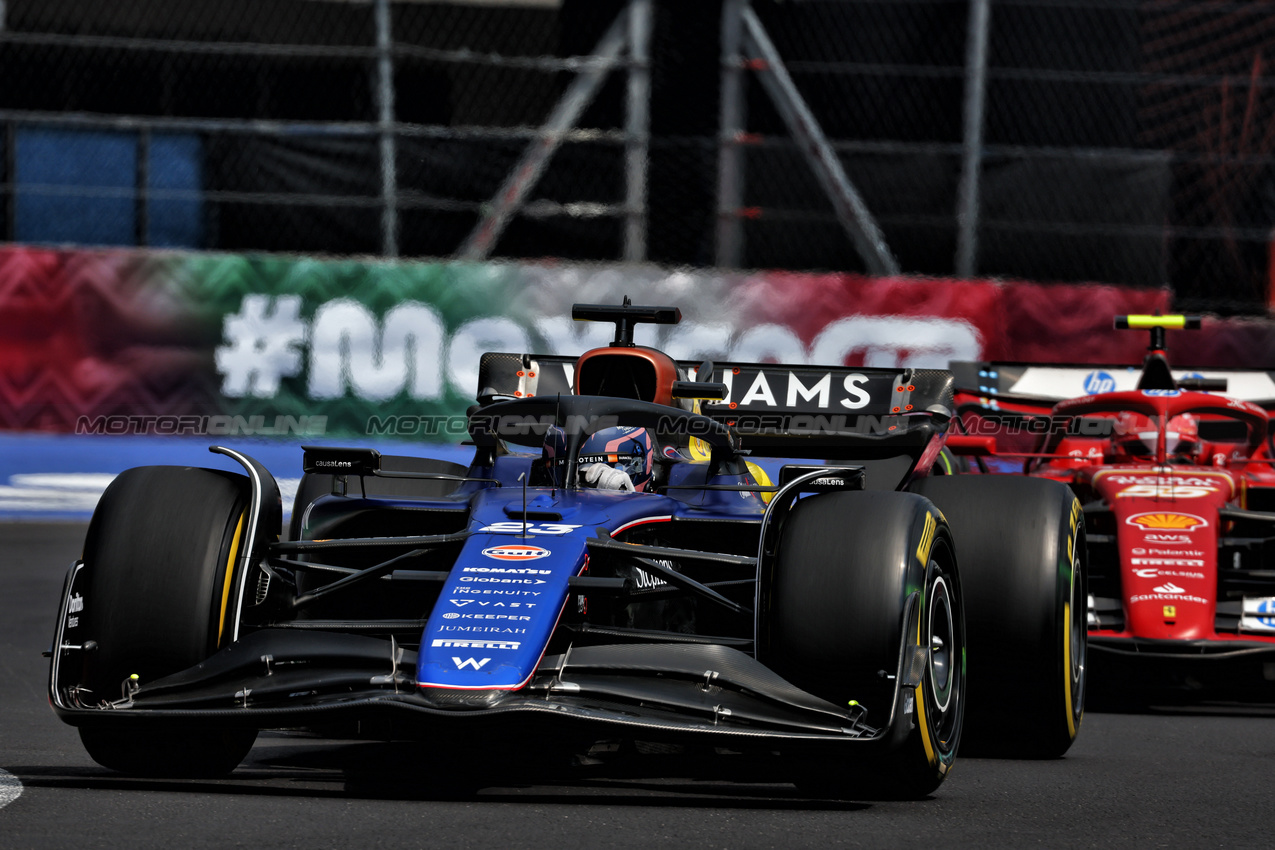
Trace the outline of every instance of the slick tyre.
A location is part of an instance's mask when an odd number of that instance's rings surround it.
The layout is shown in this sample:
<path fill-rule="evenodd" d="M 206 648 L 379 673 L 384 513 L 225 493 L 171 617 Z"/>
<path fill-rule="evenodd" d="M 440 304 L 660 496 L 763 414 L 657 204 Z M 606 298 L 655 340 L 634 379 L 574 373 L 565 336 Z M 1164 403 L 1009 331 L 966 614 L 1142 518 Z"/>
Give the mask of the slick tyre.
<path fill-rule="evenodd" d="M 1085 696 L 1087 601 L 1084 525 L 1078 501 L 1065 485 L 1044 479 L 990 476 L 945 476 L 918 481 L 912 489 L 934 502 L 949 520 L 961 566 L 968 627 L 970 676 L 966 737 L 967 753 L 1018 758 L 1057 758 L 1067 752 L 1077 736 L 1083 716 Z"/>
<path fill-rule="evenodd" d="M 84 551 L 84 609 L 81 638 L 95 643 L 95 649 L 84 654 L 81 701 L 97 705 L 122 699 L 129 677 L 142 685 L 199 663 L 231 641 L 234 614 L 235 568 L 246 525 L 247 485 L 243 477 L 217 471 L 182 467 L 140 467 L 121 473 L 104 492 L 89 526 Z M 106 726 L 87 722 L 79 728 L 84 745 L 94 760 L 109 768 L 140 775 L 210 776 L 232 771 L 252 746 L 256 730 L 195 730 L 123 718 Z"/>
<path fill-rule="evenodd" d="M 964 625 L 961 587 L 945 521 L 926 499 L 903 492 L 840 492 L 801 499 L 784 522 L 763 592 L 759 621 L 759 657 L 792 683 L 844 709 L 852 700 L 868 708 L 867 725 L 881 727 L 895 719 L 883 740 L 864 745 L 852 755 L 839 748 L 835 757 L 817 751 L 795 754 L 792 764 L 798 787 L 819 796 L 843 798 L 919 798 L 934 792 L 951 769 L 961 737 L 964 703 Z M 917 682 L 910 686 L 896 678 L 913 668 Z"/>

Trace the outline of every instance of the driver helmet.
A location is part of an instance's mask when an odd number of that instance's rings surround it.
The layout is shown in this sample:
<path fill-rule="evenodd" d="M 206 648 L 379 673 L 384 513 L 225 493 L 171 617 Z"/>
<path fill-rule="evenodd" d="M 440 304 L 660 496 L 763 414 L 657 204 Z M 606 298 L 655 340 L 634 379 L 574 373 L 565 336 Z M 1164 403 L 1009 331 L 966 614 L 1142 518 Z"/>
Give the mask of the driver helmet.
<path fill-rule="evenodd" d="M 1158 436 L 1158 430 L 1155 420 L 1148 416 L 1124 410 L 1117 418 L 1114 444 L 1118 455 L 1135 458 L 1146 458 L 1154 454 Z M 1169 457 L 1192 458 L 1199 449 L 1198 422 L 1192 414 L 1181 414 L 1170 418 L 1166 430 L 1166 453 Z"/>
<path fill-rule="evenodd" d="M 577 461 L 578 468 L 593 464 L 601 464 L 624 473 L 636 491 L 645 491 L 651 481 L 654 467 L 654 443 L 647 429 L 634 427 L 612 427 L 600 430 L 589 436 L 581 445 Z M 548 430 L 543 449 L 543 457 L 547 462 L 554 480 L 559 486 L 563 483 L 568 449 L 568 440 L 565 430 L 555 426 Z"/>
<path fill-rule="evenodd" d="M 1200 448 L 1198 422 L 1197 418 L 1190 414 L 1181 414 L 1170 419 L 1168 425 L 1166 435 L 1167 454 L 1182 459 L 1194 459 Z"/>
<path fill-rule="evenodd" d="M 600 430 L 589 436 L 581 447 L 578 461 L 579 465 L 602 463 L 627 474 L 636 491 L 644 491 L 651 482 L 653 471 L 654 442 L 646 428 L 619 426 Z"/>

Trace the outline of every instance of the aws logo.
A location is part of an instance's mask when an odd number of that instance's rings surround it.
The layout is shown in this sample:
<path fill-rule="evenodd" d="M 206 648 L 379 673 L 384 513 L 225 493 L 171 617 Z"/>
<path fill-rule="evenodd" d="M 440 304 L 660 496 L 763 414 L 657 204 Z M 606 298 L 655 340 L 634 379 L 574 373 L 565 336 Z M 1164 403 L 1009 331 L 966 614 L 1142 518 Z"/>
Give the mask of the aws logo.
<path fill-rule="evenodd" d="M 1143 529 L 1159 531 L 1168 530 L 1191 532 L 1209 525 L 1208 521 L 1195 515 L 1180 513 L 1161 513 L 1157 512 L 1136 514 L 1127 518 L 1126 523 Z"/>

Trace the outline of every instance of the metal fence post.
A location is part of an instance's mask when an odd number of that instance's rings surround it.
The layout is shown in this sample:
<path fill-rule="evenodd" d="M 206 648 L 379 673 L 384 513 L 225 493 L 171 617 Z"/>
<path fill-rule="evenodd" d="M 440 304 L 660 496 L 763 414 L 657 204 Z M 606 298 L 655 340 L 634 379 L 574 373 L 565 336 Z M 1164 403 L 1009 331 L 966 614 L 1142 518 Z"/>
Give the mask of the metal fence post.
<path fill-rule="evenodd" d="M 374 0 L 378 73 L 376 77 L 375 99 L 378 107 L 378 122 L 380 147 L 382 210 L 381 219 L 382 241 L 382 253 L 386 258 L 398 257 L 398 227 L 395 116 L 395 92 L 394 88 L 390 0 Z"/>
<path fill-rule="evenodd" d="M 721 95 L 718 144 L 718 176 L 716 214 L 715 266 L 727 268 L 738 268 L 742 261 L 742 224 L 739 211 L 743 201 L 743 158 L 739 139 L 744 130 L 746 105 L 743 95 L 744 72 L 740 48 L 742 39 L 742 13 L 746 0 L 724 0 L 721 27 Z"/>
<path fill-rule="evenodd" d="M 750 58 L 759 60 L 763 67 L 758 78 L 833 205 L 836 215 L 870 274 L 880 276 L 900 274 L 900 268 L 871 212 L 846 173 L 821 126 L 789 75 L 782 58 L 755 12 L 746 5 L 742 12 L 745 46 Z"/>
<path fill-rule="evenodd" d="M 144 127 L 139 130 L 137 139 L 136 192 L 134 203 L 135 217 L 135 244 L 140 247 L 147 247 L 149 243 L 150 213 L 150 168 L 152 134 L 149 127 Z"/>
<path fill-rule="evenodd" d="M 645 261 L 647 254 L 647 179 L 650 133 L 650 84 L 649 45 L 652 26 L 652 0 L 629 0 L 629 66 L 627 94 L 626 139 L 626 183 L 624 259 L 629 262 Z"/>
<path fill-rule="evenodd" d="M 957 240 L 956 273 L 958 277 L 969 278 L 975 275 L 977 267 L 977 235 L 979 220 L 980 188 L 985 91 L 990 8 L 990 0 L 970 0 L 966 58 L 966 81 L 963 112 L 964 130 L 962 164 L 956 214 L 958 231 Z"/>
<path fill-rule="evenodd" d="M 628 42 L 628 19 L 622 10 L 601 38 L 587 63 L 581 65 L 574 80 L 569 84 L 535 138 L 528 145 L 519 161 L 508 174 L 503 184 L 486 206 L 476 226 L 457 251 L 457 256 L 468 260 L 481 260 L 487 258 L 512 217 L 523 205 L 525 198 L 534 188 L 552 157 L 591 102 Z"/>

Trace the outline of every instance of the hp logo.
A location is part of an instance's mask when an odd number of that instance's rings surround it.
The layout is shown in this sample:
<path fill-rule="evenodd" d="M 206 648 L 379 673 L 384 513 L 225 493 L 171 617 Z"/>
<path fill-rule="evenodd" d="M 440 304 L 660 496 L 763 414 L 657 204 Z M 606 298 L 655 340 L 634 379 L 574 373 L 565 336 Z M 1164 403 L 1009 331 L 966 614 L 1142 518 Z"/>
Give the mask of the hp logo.
<path fill-rule="evenodd" d="M 1095 371 L 1090 373 L 1085 377 L 1083 387 L 1085 393 L 1090 395 L 1111 392 L 1115 390 L 1116 383 L 1114 377 L 1104 371 Z"/>

